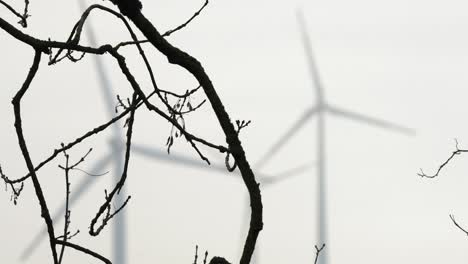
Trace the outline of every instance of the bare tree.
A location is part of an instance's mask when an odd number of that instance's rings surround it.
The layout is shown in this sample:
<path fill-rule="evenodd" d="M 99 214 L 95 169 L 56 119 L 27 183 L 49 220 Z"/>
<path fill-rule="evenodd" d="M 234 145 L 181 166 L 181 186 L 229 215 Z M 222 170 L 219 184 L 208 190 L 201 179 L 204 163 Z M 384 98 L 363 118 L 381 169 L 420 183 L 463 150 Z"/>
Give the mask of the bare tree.
<path fill-rule="evenodd" d="M 238 169 L 249 194 L 251 209 L 249 229 L 240 260 L 241 264 L 250 263 L 258 236 L 263 227 L 262 212 L 262 201 L 259 187 L 239 139 L 239 132 L 250 123 L 240 120 L 232 122 L 222 103 L 210 78 L 199 61 L 189 54 L 172 45 L 166 37 L 186 27 L 208 4 L 208 0 L 188 20 L 176 27 L 161 34 L 149 20 L 142 13 L 142 3 L 138 0 L 110 0 L 111 7 L 95 3 L 86 9 L 72 28 L 71 33 L 65 41 L 43 40 L 22 32 L 4 18 L 0 17 L 0 28 L 17 40 L 30 46 L 34 51 L 33 61 L 25 80 L 12 100 L 15 120 L 15 129 L 20 149 L 28 170 L 23 177 L 12 179 L 0 169 L 0 176 L 10 188 L 15 203 L 27 179 L 31 179 L 43 219 L 47 228 L 51 254 L 54 264 L 63 263 L 63 256 L 66 248 L 72 248 L 106 263 L 112 263 L 109 259 L 84 246 L 75 244 L 69 241 L 78 233 L 70 230 L 71 213 L 68 207 L 70 188 L 69 173 L 83 163 L 93 149 L 90 149 L 76 161 L 71 158 L 67 151 L 105 130 L 120 120 L 125 120 L 126 129 L 124 163 L 120 178 L 116 185 L 109 191 L 105 190 L 104 202 L 100 205 L 90 224 L 89 232 L 90 236 L 98 236 L 112 219 L 117 214 L 128 204 L 131 196 L 124 198 L 123 203 L 114 208 L 112 202 L 120 193 L 129 175 L 128 169 L 132 154 L 132 142 L 134 125 L 138 111 L 144 108 L 170 123 L 173 128 L 167 140 L 167 150 L 169 151 L 175 140 L 183 138 L 187 141 L 200 158 L 210 164 L 209 160 L 203 153 L 201 146 L 218 150 L 225 155 L 227 170 L 232 171 Z M 72 141 L 55 148 L 50 156 L 43 158 L 38 164 L 32 161 L 37 159 L 31 156 L 28 142 L 24 135 L 21 107 L 22 101 L 26 96 L 41 65 L 42 55 L 48 55 L 48 65 L 52 66 L 64 60 L 79 61 L 86 55 L 109 56 L 113 58 L 124 75 L 133 94 L 131 98 L 124 99 L 118 97 L 116 109 L 120 111 L 116 116 L 78 136 Z M 39 175 L 40 169 L 57 158 L 60 154 L 64 155 L 65 163 L 59 166 L 64 171 L 66 200 L 65 223 L 61 236 L 54 226 Z M 189 73 L 197 80 L 199 85 L 182 94 L 162 89 L 158 86 L 149 61 L 142 47 L 143 43 L 151 45 L 168 59 L 169 63 L 177 65 Z M 111 15 L 121 23 L 130 36 L 130 40 L 123 40 L 115 45 L 107 44 L 96 47 L 82 45 L 80 41 L 85 23 L 90 15 L 97 12 L 104 12 Z M 203 91 L 210 104 L 225 135 L 226 145 L 213 143 L 190 132 L 186 127 L 184 116 L 204 106 L 205 100 L 193 105 L 191 95 Z M 124 48 L 136 48 L 151 80 L 153 91 L 146 95 L 139 83 L 126 63 L 126 59 L 119 50 Z M 19 11 L 6 1 L 0 0 L 0 4 L 20 19 L 19 23 L 23 28 L 28 26 L 27 20 L 29 16 L 29 0 L 25 0 L 23 8 Z M 229 263 L 222 257 L 213 257 L 209 263 Z M 137 39 L 134 27 L 142 33 L 145 39 Z M 162 108 L 156 106 L 155 100 L 163 104 Z M 117 7 L 119 11 L 113 10 L 112 5 Z M 232 157 L 233 165 L 228 161 Z"/>

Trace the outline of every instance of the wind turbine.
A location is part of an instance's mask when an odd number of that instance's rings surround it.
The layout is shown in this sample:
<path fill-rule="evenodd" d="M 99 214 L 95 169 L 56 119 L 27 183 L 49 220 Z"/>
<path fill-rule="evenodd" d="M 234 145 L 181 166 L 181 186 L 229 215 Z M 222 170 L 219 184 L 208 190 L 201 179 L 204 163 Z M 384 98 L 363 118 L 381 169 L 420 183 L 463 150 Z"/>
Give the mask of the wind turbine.
<path fill-rule="evenodd" d="M 227 173 L 227 170 L 225 166 L 214 165 L 208 166 L 201 160 L 175 154 L 168 155 L 166 152 L 137 143 L 132 143 L 132 152 L 155 159 L 186 166 L 191 168 L 206 169 Z M 127 259 L 126 232 L 126 210 L 122 210 L 113 220 L 113 231 L 114 235 L 113 239 L 113 264 L 125 264 Z M 113 136 L 109 143 L 110 149 L 109 154 L 105 155 L 90 171 L 93 172 L 106 167 L 109 163 L 114 162 L 114 171 L 119 173 L 123 166 L 122 158 L 123 148 L 120 138 L 120 130 L 114 124 L 113 129 Z M 105 105 L 107 110 L 107 115 L 109 119 L 114 117 L 114 103 L 112 89 L 103 64 L 97 57 L 94 57 L 95 65 L 103 95 Z M 255 172 L 262 189 L 263 189 L 281 182 L 294 176 L 298 175 L 305 170 L 309 166 L 304 164 L 276 175 L 270 176 Z M 95 181 L 95 177 L 90 176 L 82 179 L 72 191 L 69 202 L 70 207 L 78 200 Z M 44 238 L 46 234 L 45 228 L 35 236 L 23 252 L 21 258 L 22 260 L 26 260 L 33 252 Z M 96 46 L 96 39 L 92 29 L 89 25 L 87 32 L 91 46 Z M 65 208 L 65 204 L 52 217 L 54 222 L 64 215 Z M 121 193 L 114 198 L 116 204 L 123 204 L 125 194 L 122 190 Z M 243 219 L 248 219 L 249 212 L 248 207 L 248 197 L 246 197 Z M 86 9 L 84 0 L 79 0 L 81 11 Z M 258 257 L 255 261 L 256 253 L 252 259 L 252 263 L 258 262 Z M 120 180 L 118 173 L 116 175 L 116 181 Z M 240 175 L 237 171 L 231 175 Z M 243 227 L 246 231 L 247 224 Z"/>
<path fill-rule="evenodd" d="M 308 120 L 315 116 L 317 117 L 317 171 L 318 176 L 317 193 L 318 220 L 317 225 L 318 240 L 316 243 L 320 245 L 326 242 L 327 246 L 326 249 L 320 253 L 319 264 L 329 264 L 328 253 L 329 251 L 327 217 L 327 184 L 326 167 L 327 163 L 326 158 L 326 127 L 325 116 L 327 113 L 339 117 L 389 130 L 391 130 L 405 134 L 414 134 L 413 130 L 385 121 L 337 107 L 328 103 L 325 96 L 323 86 L 316 64 L 310 40 L 302 12 L 298 11 L 297 17 L 301 32 L 302 40 L 309 69 L 315 90 L 316 100 L 314 106 L 306 110 L 300 117 L 270 149 L 259 161 L 257 168 L 263 167 L 305 124 Z"/>

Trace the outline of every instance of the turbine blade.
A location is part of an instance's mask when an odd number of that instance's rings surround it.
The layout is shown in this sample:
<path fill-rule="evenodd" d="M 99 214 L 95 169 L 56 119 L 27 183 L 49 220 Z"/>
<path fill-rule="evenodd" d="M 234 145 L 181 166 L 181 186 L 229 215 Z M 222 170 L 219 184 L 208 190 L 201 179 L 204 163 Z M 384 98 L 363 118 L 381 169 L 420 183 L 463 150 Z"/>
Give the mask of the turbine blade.
<path fill-rule="evenodd" d="M 283 181 L 286 180 L 290 179 L 302 174 L 305 171 L 311 167 L 311 165 L 309 164 L 302 164 L 302 165 L 292 168 L 268 178 L 264 178 L 260 181 L 261 185 L 261 187 L 265 188 Z"/>
<path fill-rule="evenodd" d="M 215 164 L 207 165 L 203 160 L 194 158 L 172 153 L 167 155 L 167 152 L 139 144 L 132 144 L 132 149 L 136 155 L 146 156 L 147 158 L 159 160 L 178 165 L 183 165 L 187 167 L 215 172 L 220 172 L 225 174 L 229 176 L 240 176 L 239 170 L 229 173 L 223 162 L 223 165 Z M 254 172 L 258 180 L 265 178 L 271 178 L 272 176 L 260 173 Z"/>
<path fill-rule="evenodd" d="M 188 166 L 193 168 L 204 169 L 208 169 L 212 167 L 217 167 L 215 166 L 208 166 L 204 160 L 198 159 L 177 154 L 172 152 L 169 155 L 166 150 L 161 150 L 141 144 L 133 143 L 132 148 L 135 154 L 145 156 L 152 159 L 160 160 L 171 163 L 174 163 L 178 165 L 182 165 Z"/>
<path fill-rule="evenodd" d="M 316 63 L 315 57 L 313 52 L 310 38 L 308 32 L 305 19 L 301 10 L 297 10 L 297 17 L 300 28 L 303 45 L 305 52 L 306 57 L 310 72 L 312 81 L 316 89 L 316 94 L 319 105 L 325 101 L 323 88 L 319 72 Z"/>
<path fill-rule="evenodd" d="M 254 167 L 256 170 L 260 170 L 282 147 L 304 126 L 305 122 L 321 109 L 316 108 L 312 108 L 305 111 L 302 115 L 286 132 L 259 160 Z"/>
<path fill-rule="evenodd" d="M 389 122 L 385 120 L 379 119 L 354 112 L 331 106 L 327 106 L 326 109 L 332 114 L 344 118 L 368 124 L 369 125 L 379 127 L 385 129 L 392 130 L 408 135 L 415 135 L 415 130 L 405 127 Z"/>
<path fill-rule="evenodd" d="M 213 164 L 207 165 L 205 161 L 191 157 L 185 156 L 179 154 L 173 153 L 169 154 L 165 151 L 139 144 L 132 144 L 132 149 L 135 154 L 145 156 L 151 159 L 154 159 L 177 165 L 182 165 L 186 167 L 190 167 L 192 168 L 219 172 L 226 173 L 228 172 L 225 166 L 217 165 Z"/>
<path fill-rule="evenodd" d="M 78 183 L 76 190 L 71 185 L 71 191 L 69 201 L 69 208 L 71 208 L 77 201 L 80 198 L 96 179 L 96 177 L 87 175 Z M 43 240 L 45 240 L 47 236 L 47 231 L 45 226 L 40 232 L 36 234 L 32 240 L 28 245 L 23 251 L 20 257 L 20 261 L 26 261 L 34 252 Z M 90 171 L 93 172 L 105 167 L 111 160 L 111 156 L 107 155 L 99 161 Z M 53 222 L 56 223 L 60 218 L 64 217 L 65 211 L 65 202 L 56 213 L 52 217 Z"/>

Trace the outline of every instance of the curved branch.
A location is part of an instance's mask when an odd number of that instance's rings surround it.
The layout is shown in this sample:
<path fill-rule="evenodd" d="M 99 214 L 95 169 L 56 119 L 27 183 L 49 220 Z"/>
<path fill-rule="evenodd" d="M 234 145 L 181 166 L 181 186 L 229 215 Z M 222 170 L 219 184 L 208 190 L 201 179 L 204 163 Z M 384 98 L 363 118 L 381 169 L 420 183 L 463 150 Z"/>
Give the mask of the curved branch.
<path fill-rule="evenodd" d="M 137 37 L 135 33 L 128 22 L 123 15 L 111 9 L 101 5 L 95 4 L 87 8 L 80 19 L 75 25 L 71 34 L 67 42 L 78 44 L 84 24 L 91 11 L 95 9 L 104 11 L 116 17 L 122 21 L 134 42 L 137 48 L 144 63 L 150 78 L 154 90 L 163 104 L 165 105 L 169 113 L 176 115 L 181 115 L 184 113 L 177 110 L 172 107 L 163 96 L 157 84 L 152 68 L 146 55 L 143 49 L 138 41 Z M 174 32 L 186 26 L 194 17 L 192 17 L 187 23 L 179 28 L 173 30 Z M 55 57 L 57 58 L 62 50 L 60 50 Z M 113 49 L 116 50 L 119 48 L 119 44 Z M 200 11 L 205 7 L 207 3 L 206 3 Z M 198 15 L 196 13 L 195 17 Z M 169 36 L 172 32 L 168 34 Z"/>
<path fill-rule="evenodd" d="M 122 13 L 126 15 L 152 44 L 157 49 L 166 56 L 169 62 L 180 66 L 192 74 L 197 80 L 203 88 L 209 100 L 226 137 L 226 141 L 229 146 L 229 150 L 235 159 L 249 193 L 251 208 L 252 207 L 250 225 L 240 262 L 242 264 L 250 263 L 258 235 L 263 228 L 262 211 L 262 203 L 259 185 L 256 181 L 254 174 L 247 160 L 237 133 L 210 79 L 203 68 L 200 62 L 193 57 L 170 44 L 157 30 L 153 25 L 140 11 L 134 7 L 130 10 L 126 10 L 122 3 L 128 1 L 120 0 L 118 5 Z M 139 1 L 129 1 L 128 2 L 136 3 Z"/>
<path fill-rule="evenodd" d="M 94 218 L 91 221 L 90 229 L 89 234 L 96 237 L 107 224 L 109 220 L 121 210 L 126 205 L 130 198 L 130 196 L 127 198 L 123 205 L 112 214 L 108 214 L 104 216 L 102 223 L 95 229 L 96 221 L 102 216 L 106 210 L 109 212 L 110 204 L 115 194 L 118 194 L 123 187 L 127 177 L 131 151 L 131 144 L 133 132 L 133 128 L 135 116 L 135 109 L 130 111 L 130 116 L 128 120 L 127 130 L 126 137 L 126 150 L 124 160 L 124 165 L 122 174 L 120 179 L 110 194 L 106 197 L 106 201 L 102 204 Z M 132 103 L 133 105 L 137 100 L 137 95 L 138 94 L 134 93 Z"/>
<path fill-rule="evenodd" d="M 33 163 L 30 156 L 23 133 L 21 114 L 21 99 L 27 91 L 32 81 L 38 70 L 41 57 L 41 52 L 39 49 L 35 49 L 35 53 L 34 60 L 27 77 L 20 90 L 17 92 L 12 101 L 14 109 L 15 123 L 15 128 L 18 139 L 19 145 L 27 167 L 30 173 L 33 184 L 41 209 L 41 216 L 43 217 L 47 227 L 54 264 L 58 264 L 57 252 L 56 249 L 55 236 L 53 224 L 41 186 L 37 176 L 35 172 Z"/>
<path fill-rule="evenodd" d="M 81 246 L 72 243 L 59 240 L 54 241 L 59 245 L 63 245 L 74 249 L 78 251 L 82 252 L 95 258 L 98 259 L 107 264 L 112 264 L 112 262 L 108 259 L 99 254 Z"/>
<path fill-rule="evenodd" d="M 103 54 L 111 47 L 105 45 L 98 48 L 93 48 L 76 44 L 71 43 L 67 43 L 56 41 L 48 41 L 37 39 L 22 32 L 9 23 L 5 20 L 0 17 L 0 27 L 4 30 L 9 34 L 20 41 L 31 46 L 35 49 L 41 51 L 42 53 L 49 54 L 50 52 L 49 48 L 60 48 L 73 50 L 83 52 L 95 54 Z"/>

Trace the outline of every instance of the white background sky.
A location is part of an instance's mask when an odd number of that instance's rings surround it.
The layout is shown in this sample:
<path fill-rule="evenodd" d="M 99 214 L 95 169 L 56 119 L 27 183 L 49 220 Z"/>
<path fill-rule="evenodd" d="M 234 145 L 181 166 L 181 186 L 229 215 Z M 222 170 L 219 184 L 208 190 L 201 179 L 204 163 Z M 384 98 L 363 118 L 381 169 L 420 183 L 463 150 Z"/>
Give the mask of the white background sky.
<path fill-rule="evenodd" d="M 331 263 L 467 263 L 467 237 L 454 227 L 448 215 L 452 212 L 462 225 L 468 226 L 467 191 L 468 156 L 459 156 L 436 180 L 420 179 L 416 174 L 421 166 L 430 172 L 446 159 L 454 148 L 453 138 L 458 138 L 461 147 L 468 147 L 467 105 L 468 21 L 466 1 L 422 1 L 418 0 L 370 1 L 232 1 L 218 0 L 211 3 L 202 15 L 187 28 L 171 37 L 170 41 L 199 59 L 205 67 L 233 119 L 250 119 L 253 123 L 242 132 L 241 138 L 249 159 L 255 163 L 272 144 L 316 99 L 305 59 L 295 12 L 301 6 L 306 19 L 328 101 L 341 107 L 414 128 L 418 134 L 411 137 L 333 117 L 327 119 L 328 190 L 330 243 L 328 247 Z M 192 263 L 195 244 L 215 255 L 222 255 L 236 264 L 245 230 L 241 230 L 245 195 L 240 179 L 209 169 L 196 169 L 135 155 L 132 161 L 127 189 L 133 197 L 127 209 L 129 220 L 129 263 Z M 44 57 L 40 71 L 24 101 L 24 127 L 33 159 L 36 163 L 50 154 L 62 142 L 67 142 L 105 120 L 106 112 L 91 55 L 79 63 L 64 62 L 49 68 Z M 312 167 L 298 176 L 263 190 L 265 227 L 260 236 L 260 262 L 265 263 L 311 263 L 314 257 L 316 206 L 316 170 Z M 11 99 L 23 81 L 32 62 L 33 50 L 0 31 L 1 102 L 0 163 L 5 173 L 13 179 L 26 172 L 14 132 Z M 22 263 L 18 257 L 35 234 L 44 226 L 31 185 L 29 181 L 16 207 L 9 201 L 11 190 L 0 192 L 0 250 L 2 263 Z M 64 40 L 79 15 L 78 1 L 31 1 L 28 33 L 37 37 Z M 103 188 L 109 188 L 111 175 L 99 179 L 72 210 L 72 229 L 82 231 L 74 240 L 110 257 L 111 228 L 105 230 L 100 238 L 89 238 L 87 231 L 90 220 L 103 200 Z M 271 175 L 315 160 L 315 120 L 311 120 L 262 172 Z M 166 0 L 162 1 L 144 1 L 144 14 L 162 31 L 173 27 L 186 19 L 201 6 L 202 1 Z M 136 119 L 135 141 L 163 150 L 171 126 L 154 115 L 141 112 Z M 153 49 L 148 47 L 158 82 L 162 88 L 183 91 L 194 86 L 195 82 L 188 74 L 170 64 Z M 39 173 L 51 211 L 55 212 L 63 201 L 63 176 L 55 166 L 64 159 L 59 158 Z M 210 108 L 206 105 L 202 110 L 187 119 L 189 128 L 210 140 L 221 143 L 223 137 Z M 100 43 L 116 42 L 129 39 L 122 26 L 109 16 L 96 13 L 92 19 Z M 81 168 L 88 169 L 109 150 L 106 133 L 82 144 L 71 152 L 76 159 L 91 146 L 96 150 Z M 116 93 L 128 97 L 130 89 L 111 58 L 103 58 Z M 51 258 L 48 246 L 44 241 L 26 263 L 45 263 Z M 147 77 L 138 58 L 127 49 L 130 65 L 149 91 Z M 196 154 L 182 141 L 177 141 L 172 152 L 197 158 Z M 69 250 L 66 256 L 67 263 L 88 263 L 88 258 Z M 16 19 L 2 8 L 0 15 L 15 25 Z M 77 171 L 73 176 L 73 187 L 87 175 Z M 223 157 L 207 151 L 212 160 L 221 165 Z M 100 170 L 112 170 L 112 165 Z"/>

